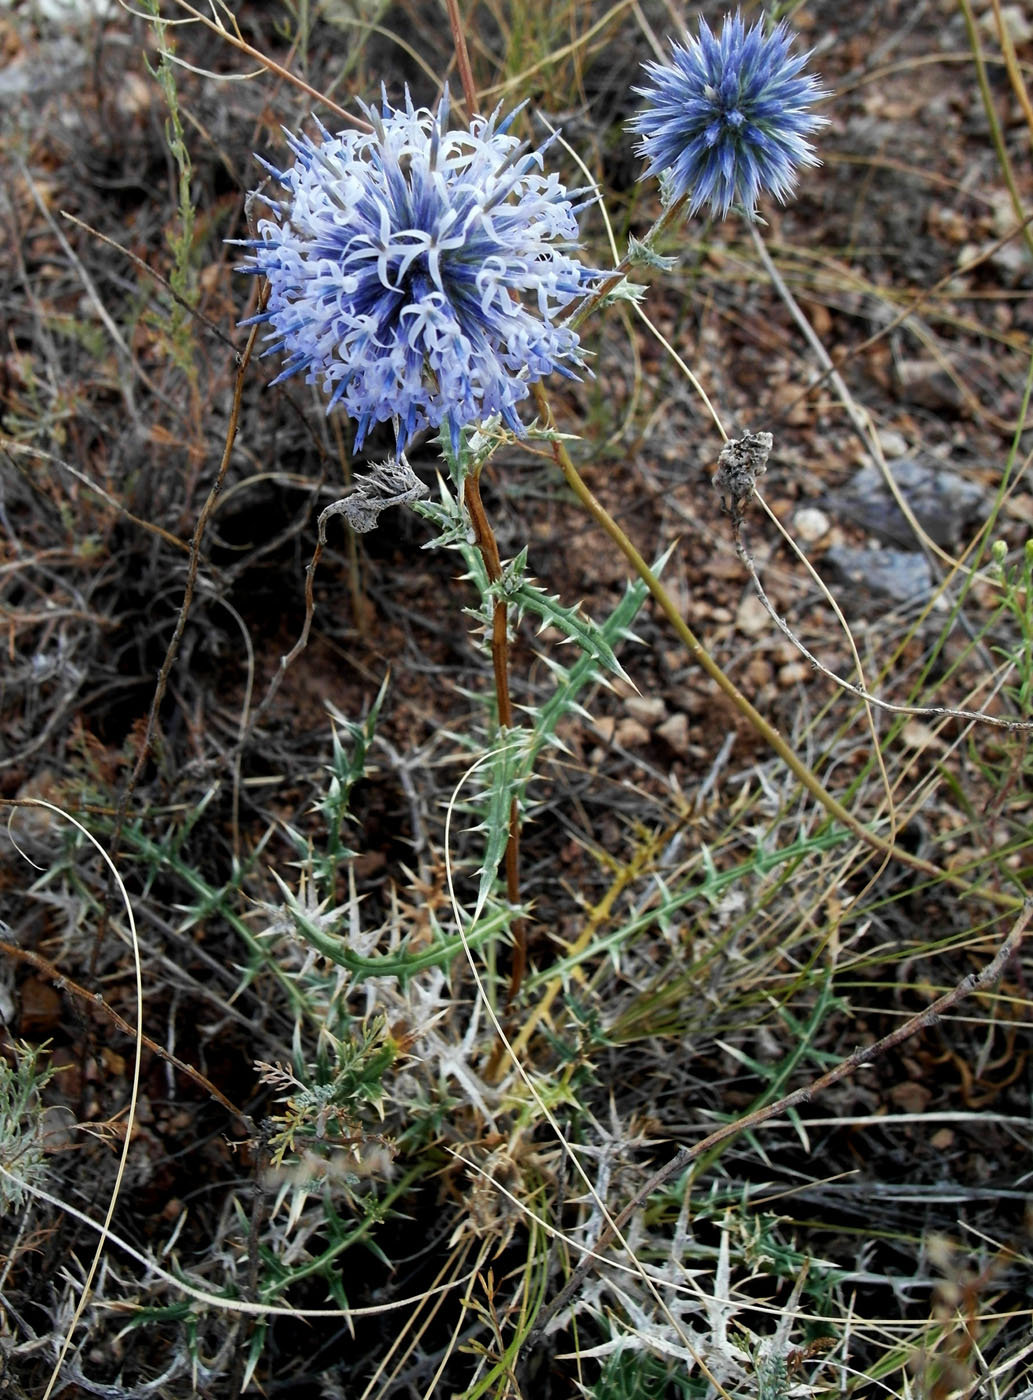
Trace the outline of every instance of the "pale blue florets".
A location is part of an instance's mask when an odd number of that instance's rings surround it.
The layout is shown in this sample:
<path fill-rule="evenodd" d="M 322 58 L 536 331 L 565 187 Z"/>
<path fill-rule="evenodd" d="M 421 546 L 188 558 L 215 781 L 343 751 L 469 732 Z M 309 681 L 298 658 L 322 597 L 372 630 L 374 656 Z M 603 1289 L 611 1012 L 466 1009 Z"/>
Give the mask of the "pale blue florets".
<path fill-rule="evenodd" d="M 825 95 L 815 78 L 801 73 L 810 53 L 790 55 L 791 34 L 783 23 L 765 35 L 762 21 L 747 30 L 739 14 L 726 17 L 718 37 L 701 18 L 698 37 L 683 46 L 672 42 L 673 65 L 645 64 L 652 88 L 636 89 L 649 105 L 632 119 L 629 127 L 643 138 L 637 149 L 650 162 L 646 174 L 664 176 L 670 201 L 686 196 L 692 213 L 706 204 L 722 218 L 734 202 L 752 218 L 759 193 L 766 190 L 782 201 L 792 191 L 796 167 L 819 163 L 807 136 L 826 122 L 809 110 L 814 102 Z"/>
<path fill-rule="evenodd" d="M 263 275 L 270 285 L 267 309 L 252 320 L 269 322 L 273 344 L 288 360 L 276 382 L 302 370 L 328 394 L 328 410 L 338 404 L 357 422 L 356 447 L 375 423 L 394 420 L 400 449 L 421 429 L 446 424 L 455 445 L 461 428 L 497 415 L 515 432 L 523 431 L 515 407 L 543 374 L 580 364 L 578 337 L 559 317 L 595 276 L 570 255 L 578 244 L 577 209 L 556 175 L 544 173 L 543 147 L 532 150 L 507 132 L 512 119 L 476 118 L 468 129 L 448 131 L 448 92 L 435 111 L 414 108 L 407 92 L 404 109 L 362 109 L 373 131 L 321 132 L 320 142 L 287 134 L 296 164 L 283 172 L 263 162 L 287 192 L 280 201 L 266 200 L 275 217 L 259 221 L 249 271 Z"/>

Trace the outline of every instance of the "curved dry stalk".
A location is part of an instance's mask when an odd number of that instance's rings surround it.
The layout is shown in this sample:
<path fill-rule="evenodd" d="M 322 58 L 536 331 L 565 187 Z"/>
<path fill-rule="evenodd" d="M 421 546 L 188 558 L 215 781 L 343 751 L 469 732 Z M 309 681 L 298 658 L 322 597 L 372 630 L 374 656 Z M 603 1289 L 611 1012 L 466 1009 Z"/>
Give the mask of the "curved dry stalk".
<path fill-rule="evenodd" d="M 0 1161 L 0 1176 L 17 1183 L 22 1190 L 93 1231 L 103 1234 L 103 1238 L 143 1267 L 148 1281 L 157 1279 L 182 1296 L 221 1312 L 262 1318 L 279 1317 L 295 1319 L 347 1319 L 379 1316 L 425 1303 L 429 1296 L 451 1290 L 469 1282 L 476 1275 L 473 1271 L 461 1277 L 424 1289 L 419 1293 L 373 1305 L 348 1308 L 304 1308 L 238 1299 L 196 1287 L 177 1274 L 171 1272 L 123 1238 L 69 1203 L 30 1182 L 23 1182 Z"/>
<path fill-rule="evenodd" d="M 134 968 L 137 1023 L 135 1029 L 126 1025 L 127 1032 L 134 1038 L 133 1069 L 130 1084 L 130 1094 L 126 1112 L 124 1137 L 110 1197 L 103 1222 L 96 1226 L 100 1236 L 47 1385 L 40 1400 L 49 1400 L 62 1374 L 63 1363 L 71 1345 L 74 1334 L 88 1302 L 105 1247 L 111 1237 L 110 1228 L 125 1175 L 135 1125 L 140 1084 L 143 1037 L 143 994 L 141 953 L 131 901 L 112 856 L 74 816 L 44 799 L 22 799 L 21 805 L 43 808 L 69 821 L 93 846 L 106 864 L 118 890 L 127 917 Z M 29 1183 L 23 1183 L 24 1188 L 35 1194 L 41 1193 Z M 10 1174 L 0 1165 L 6 1176 Z"/>
<path fill-rule="evenodd" d="M 255 61 L 264 69 L 326 107 L 339 117 L 361 130 L 371 130 L 368 123 L 352 114 L 327 95 L 248 43 L 240 33 L 234 16 L 225 4 L 219 6 L 232 20 L 235 32 L 231 32 L 226 25 L 210 17 L 185 0 L 174 0 L 175 5 L 190 16 L 190 21 L 158 20 L 164 23 L 200 23 L 231 46 Z M 435 85 L 439 79 L 417 48 L 403 39 L 398 33 L 383 26 L 359 20 L 353 22 L 365 31 L 378 34 L 398 45 L 418 66 Z M 209 71 L 205 75 L 216 80 L 227 81 L 227 75 Z M 141 18 L 152 24 L 155 16 L 140 14 Z"/>
<path fill-rule="evenodd" d="M 827 790 L 822 782 L 767 719 L 751 703 L 709 653 L 685 621 L 669 593 L 638 550 L 580 476 L 561 439 L 550 442 L 554 459 L 576 497 L 620 550 L 647 587 L 689 653 L 825 811 L 881 857 L 888 856 L 938 882 L 943 882 L 967 895 L 977 895 L 998 908 L 1014 913 L 1023 906 L 1021 898 L 976 886 L 956 872 L 938 867 L 869 829 Z M 544 421 L 552 426 L 551 410 L 540 381 L 532 389 Z"/>
<path fill-rule="evenodd" d="M 189 543 L 156 523 L 135 514 L 87 473 L 61 458 L 34 445 L 18 442 L 0 434 L 0 449 L 12 456 L 27 456 L 34 460 L 44 462 L 68 474 L 85 486 L 123 519 L 160 539 L 171 547 L 187 554 L 191 551 Z"/>

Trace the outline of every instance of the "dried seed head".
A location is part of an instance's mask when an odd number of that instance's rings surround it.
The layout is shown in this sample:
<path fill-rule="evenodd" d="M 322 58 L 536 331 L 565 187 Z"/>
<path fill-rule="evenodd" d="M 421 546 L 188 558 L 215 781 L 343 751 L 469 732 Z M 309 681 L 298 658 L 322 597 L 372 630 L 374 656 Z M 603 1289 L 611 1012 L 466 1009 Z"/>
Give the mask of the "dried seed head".
<path fill-rule="evenodd" d="M 756 481 L 766 471 L 768 457 L 773 445 L 773 435 L 768 432 L 760 432 L 727 442 L 721 451 L 713 482 L 722 497 L 722 503 L 736 518 L 741 517 L 742 509 L 754 489 Z"/>
<path fill-rule="evenodd" d="M 399 458 L 390 458 L 374 467 L 368 474 L 355 474 L 353 494 L 332 504 L 321 513 L 319 523 L 321 540 L 325 540 L 325 523 L 334 515 L 343 515 L 353 530 L 360 534 L 376 529 L 381 512 L 393 506 L 408 504 L 427 495 L 429 489 L 416 475 L 403 453 Z"/>

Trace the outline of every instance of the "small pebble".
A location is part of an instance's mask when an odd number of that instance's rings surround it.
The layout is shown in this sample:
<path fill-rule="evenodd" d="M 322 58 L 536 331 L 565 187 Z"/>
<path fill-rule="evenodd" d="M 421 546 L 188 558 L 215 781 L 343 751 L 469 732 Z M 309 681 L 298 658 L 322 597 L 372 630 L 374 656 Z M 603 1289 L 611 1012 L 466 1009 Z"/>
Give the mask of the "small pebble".
<path fill-rule="evenodd" d="M 617 722 L 615 717 L 611 715 L 606 715 L 592 720 L 594 728 L 604 741 L 609 742 L 613 737 Z"/>
<path fill-rule="evenodd" d="M 896 361 L 897 397 L 906 402 L 937 411 L 959 412 L 964 405 L 964 394 L 956 381 L 936 359 L 915 357 Z"/>
<path fill-rule="evenodd" d="M 803 507 L 794 514 L 793 521 L 796 532 L 800 539 L 806 543 L 813 543 L 821 539 L 828 533 L 830 526 L 830 521 L 825 512 L 816 507 Z"/>
<path fill-rule="evenodd" d="M 761 657 L 753 657 L 746 667 L 745 676 L 752 694 L 771 683 L 774 673 L 770 662 Z"/>
<path fill-rule="evenodd" d="M 614 735 L 615 743 L 624 748 L 642 747 L 650 743 L 650 732 L 637 720 L 630 717 L 622 720 L 618 723 Z"/>
<path fill-rule="evenodd" d="M 744 597 L 737 610 L 736 623 L 739 630 L 747 636 L 753 636 L 764 632 L 772 623 L 764 606 L 759 597 L 752 591 Z"/>
<path fill-rule="evenodd" d="M 662 722 L 667 717 L 667 707 L 661 698 L 638 695 L 628 697 L 625 702 L 624 708 L 630 716 L 645 726 L 652 727 Z"/>
<path fill-rule="evenodd" d="M 1019 47 L 1033 40 L 1033 27 L 1025 6 L 1017 4 L 1007 4 L 1000 7 L 1001 22 L 1013 45 Z M 979 17 L 979 23 L 985 32 L 996 39 L 997 33 L 996 17 L 993 8 L 987 10 Z"/>
<path fill-rule="evenodd" d="M 687 716 L 683 713 L 679 712 L 672 715 L 657 729 L 657 733 L 671 748 L 675 753 L 681 756 L 687 756 L 689 749 L 689 729 Z"/>
<path fill-rule="evenodd" d="M 894 429 L 886 428 L 878 430 L 877 436 L 880 446 L 885 457 L 891 460 L 905 456 L 908 451 L 907 441 L 901 433 Z"/>
<path fill-rule="evenodd" d="M 911 719 L 905 723 L 901 731 L 901 739 L 909 747 L 919 750 L 928 748 L 942 751 L 946 749 L 946 745 L 929 726 L 915 719 Z"/>

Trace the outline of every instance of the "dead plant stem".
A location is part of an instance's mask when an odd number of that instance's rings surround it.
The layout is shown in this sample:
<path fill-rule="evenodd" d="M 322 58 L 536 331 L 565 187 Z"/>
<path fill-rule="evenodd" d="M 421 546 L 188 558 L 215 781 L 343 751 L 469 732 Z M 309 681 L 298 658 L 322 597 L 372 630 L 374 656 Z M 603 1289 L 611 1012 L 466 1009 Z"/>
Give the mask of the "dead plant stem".
<path fill-rule="evenodd" d="M 464 96 L 467 119 L 471 122 L 477 111 L 477 95 L 458 0 L 446 0 L 449 22 L 456 58 L 456 63 Z"/>

